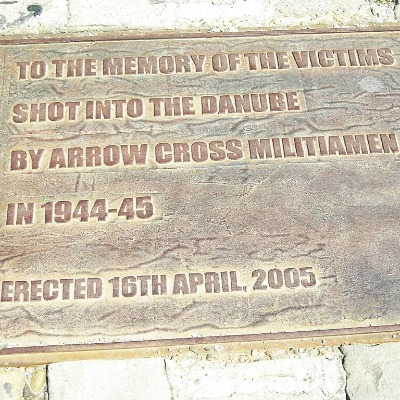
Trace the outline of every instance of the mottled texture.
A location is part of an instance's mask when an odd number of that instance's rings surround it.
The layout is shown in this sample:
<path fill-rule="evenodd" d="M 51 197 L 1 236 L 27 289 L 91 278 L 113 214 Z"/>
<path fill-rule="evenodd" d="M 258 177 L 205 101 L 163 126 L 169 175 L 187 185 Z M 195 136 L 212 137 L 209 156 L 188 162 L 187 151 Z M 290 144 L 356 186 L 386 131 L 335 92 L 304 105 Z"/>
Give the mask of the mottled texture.
<path fill-rule="evenodd" d="M 398 270 L 400 228 L 398 196 L 399 172 L 398 151 L 384 153 L 316 155 L 250 160 L 247 140 L 282 137 L 286 139 L 343 135 L 396 134 L 400 120 L 396 106 L 400 94 L 398 79 L 400 50 L 397 32 L 383 34 L 307 35 L 148 41 L 130 41 L 5 47 L 5 71 L 1 115 L 4 129 L 1 133 L 2 211 L 4 225 L 7 203 L 33 200 L 36 204 L 35 223 L 31 226 L 3 226 L 0 231 L 1 280 L 6 281 L 87 278 L 103 279 L 104 290 L 101 298 L 45 301 L 3 302 L 1 342 L 7 347 L 46 344 L 63 344 L 223 335 L 310 331 L 399 323 Z M 20 102 L 126 99 L 137 96 L 145 101 L 153 96 L 195 96 L 240 93 L 267 93 L 279 90 L 285 92 L 298 91 L 304 98 L 298 111 L 201 115 L 198 108 L 195 116 L 126 118 L 87 120 L 81 115 L 74 121 L 16 123 L 12 118 L 13 105 Z M 35 80 L 17 79 L 17 61 L 66 59 L 191 54 L 206 54 L 204 72 L 61 78 L 50 76 Z M 124 197 L 153 195 L 157 217 L 149 220 L 119 218 L 106 222 L 92 218 L 90 222 L 44 223 L 44 202 L 106 198 L 118 206 Z M 150 148 L 147 164 L 49 169 L 52 148 L 119 145 L 146 143 Z M 297 68 L 292 52 L 307 49 L 379 48 L 384 44 L 392 49 L 392 65 L 356 66 Z M 155 144 L 166 143 L 226 141 L 239 140 L 244 156 L 236 159 L 159 163 L 155 157 Z M 174 279 L 180 274 L 235 271 L 240 290 L 222 288 L 206 291 L 204 281 L 195 292 L 173 294 Z M 114 298 L 110 281 L 112 277 L 159 275 L 167 276 L 167 293 L 138 295 Z M 316 285 L 304 286 L 305 278 L 290 286 L 277 283 L 265 290 L 265 279 L 261 279 L 261 290 L 254 290 L 258 270 L 275 271 L 293 271 L 298 275 L 303 267 L 316 274 Z M 271 50 L 287 53 L 288 69 L 248 70 L 244 53 Z M 10 150 L 44 149 L 43 163 L 38 171 L 10 170 Z M 242 54 L 240 68 L 231 72 L 215 72 L 211 67 L 212 56 L 221 52 Z"/>
<path fill-rule="evenodd" d="M 25 384 L 25 379 L 26 373 L 24 369 L 10 368 L 2 368 L 0 371 L 0 398 L 4 399 L 21 400 L 23 399 L 23 392 Z"/>
<path fill-rule="evenodd" d="M 345 400 L 345 376 L 339 352 L 332 351 L 324 356 L 311 356 L 305 353 L 300 357 L 292 359 L 288 358 L 264 359 L 257 362 L 235 361 L 231 359 L 229 354 L 223 353 L 218 361 L 213 360 L 209 361 L 194 354 L 175 355 L 170 359 L 147 359 L 124 361 L 98 361 L 54 364 L 49 366 L 49 394 L 51 400 L 105 400 L 109 399 L 128 400 L 142 399 L 167 400 L 171 399 L 180 400 L 260 400 L 265 399 L 278 400 Z"/>
<path fill-rule="evenodd" d="M 186 0 L 182 1 L 148 0 L 139 0 L 134 2 L 127 0 L 118 2 L 118 7 L 112 2 L 105 0 L 90 0 L 83 3 L 78 0 L 43 0 L 38 3 L 43 7 L 41 12 L 28 11 L 29 6 L 36 3 L 26 0 L 0 2 L 0 34 L 19 34 L 98 31 L 110 31 L 124 29 L 136 31 L 185 30 L 220 32 L 253 29 L 284 29 L 294 27 L 314 27 L 318 26 L 335 27 L 364 27 L 372 24 L 393 23 L 399 20 L 399 7 L 396 1 L 382 0 L 346 0 L 324 1 L 306 0 L 299 2 L 276 0 L 234 0 L 204 1 Z"/>
<path fill-rule="evenodd" d="M 46 367 L 31 367 L 29 368 L 0 368 L 0 400 L 47 400 Z"/>
<path fill-rule="evenodd" d="M 374 346 L 367 346 L 363 345 L 345 346 L 341 347 L 344 357 L 344 366 L 347 376 L 347 385 L 346 390 L 349 400 L 383 400 L 400 399 L 400 344 L 396 343 L 391 343 Z"/>

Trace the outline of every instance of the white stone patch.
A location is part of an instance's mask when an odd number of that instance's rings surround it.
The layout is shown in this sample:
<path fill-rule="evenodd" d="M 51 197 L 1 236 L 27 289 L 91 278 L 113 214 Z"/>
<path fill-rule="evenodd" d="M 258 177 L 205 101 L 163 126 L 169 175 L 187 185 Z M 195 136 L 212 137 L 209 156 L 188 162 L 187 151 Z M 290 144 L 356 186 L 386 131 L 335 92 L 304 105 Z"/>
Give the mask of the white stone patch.
<path fill-rule="evenodd" d="M 25 384 L 25 370 L 16 368 L 5 368 L 0 370 L 0 399 L 5 400 L 9 399 L 12 400 L 23 400 L 23 391 Z"/>
<path fill-rule="evenodd" d="M 46 367 L 31 367 L 29 368 L 0 368 L 0 400 L 46 400 Z"/>
<path fill-rule="evenodd" d="M 145 359 L 102 361 L 87 361 L 58 363 L 50 365 L 48 369 L 49 396 L 50 400 L 136 400 L 148 399 L 155 400 L 171 400 L 171 393 L 165 371 L 163 358 Z"/>
<path fill-rule="evenodd" d="M 114 3 L 107 0 L 88 0 L 86 7 L 82 7 L 80 0 L 70 0 L 71 19 L 69 25 L 71 29 L 87 26 L 98 27 L 113 27 L 120 26 L 133 29 L 190 29 L 207 29 L 211 31 L 229 31 L 241 29 L 262 28 L 280 28 L 300 26 L 365 26 L 370 23 L 391 22 L 395 21 L 393 6 L 389 4 L 380 4 L 374 8 L 368 0 L 337 0 L 329 2 L 318 2 L 314 0 L 304 0 L 300 2 L 271 0 L 216 0 L 212 1 L 180 0 L 171 1 L 159 0 L 138 0 L 134 2 L 127 0 L 120 0 L 117 8 Z"/>
<path fill-rule="evenodd" d="M 374 346 L 359 345 L 347 346 L 343 346 L 342 351 L 344 355 L 344 366 L 347 373 L 347 390 L 350 400 L 395 400 L 400 399 L 400 343 L 391 343 Z"/>
<path fill-rule="evenodd" d="M 395 21 L 393 6 L 388 4 L 381 4 L 372 8 L 369 0 L 338 0 L 327 2 L 323 2 L 312 0 L 304 0 L 300 2 L 271 0 L 216 0 L 212 1 L 180 0 L 171 1 L 159 0 L 138 0 L 134 2 L 127 0 L 120 0 L 117 8 L 114 3 L 107 0 L 88 0 L 86 7 L 81 7 L 81 0 L 70 0 L 71 17 L 69 27 L 73 29 L 85 26 L 101 27 L 112 27 L 121 26 L 133 29 L 179 29 L 219 31 L 227 31 L 256 28 L 281 28 L 301 26 L 305 27 L 322 25 L 329 26 L 365 26 L 370 23 L 391 22 Z"/>
<path fill-rule="evenodd" d="M 166 361 L 169 379 L 173 392 L 173 399 L 178 400 L 265 400 L 345 400 L 345 375 L 342 365 L 341 358 L 337 357 L 329 359 L 324 357 L 307 357 L 303 358 L 266 360 L 250 363 L 211 361 L 178 357 Z"/>
<path fill-rule="evenodd" d="M 358 84 L 361 88 L 362 89 L 367 92 L 374 93 L 381 92 L 385 90 L 385 85 L 378 79 L 374 77 L 370 76 L 368 76 L 359 81 Z"/>
<path fill-rule="evenodd" d="M 393 3 L 385 2 L 381 3 L 367 0 L 343 0 L 325 1 L 305 0 L 298 2 L 287 0 L 147 0 L 119 0 L 115 2 L 107 0 L 42 0 L 35 1 L 22 0 L 0 1 L 0 34 L 28 34 L 70 32 L 89 32 L 113 30 L 152 31 L 175 30 L 219 32 L 258 29 L 283 29 L 301 27 L 313 27 L 324 26 L 328 27 L 367 26 L 371 24 L 392 23 L 398 21 L 399 13 Z M 42 6 L 42 12 L 35 16 L 27 10 L 28 6 L 34 4 Z"/>
<path fill-rule="evenodd" d="M 380 2 L 376 2 L 372 1 L 371 4 L 371 13 L 379 18 L 387 19 L 391 19 L 395 18 L 395 6 L 388 1 Z"/>
<path fill-rule="evenodd" d="M 35 34 L 53 32 L 57 32 L 66 26 L 68 19 L 68 13 L 67 0 L 43 0 L 37 1 L 27 0 L 9 1 L 0 2 L 0 34 Z M 29 11 L 28 6 L 37 5 L 42 6 L 42 10 L 36 16 L 34 11 Z"/>
<path fill-rule="evenodd" d="M 396 4 L 394 8 L 394 16 L 396 20 L 400 20 L 400 3 L 398 4 Z"/>

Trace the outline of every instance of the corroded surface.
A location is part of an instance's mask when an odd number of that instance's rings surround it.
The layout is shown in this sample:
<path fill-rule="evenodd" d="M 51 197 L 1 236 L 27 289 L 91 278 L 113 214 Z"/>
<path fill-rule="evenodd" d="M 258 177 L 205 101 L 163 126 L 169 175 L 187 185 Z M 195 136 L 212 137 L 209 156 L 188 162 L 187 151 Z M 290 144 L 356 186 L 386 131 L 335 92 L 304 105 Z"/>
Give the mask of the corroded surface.
<path fill-rule="evenodd" d="M 399 69 L 400 45 L 397 32 L 333 35 L 151 40 L 124 40 L 107 42 L 2 46 L 3 79 L 1 118 L 1 203 L 0 214 L 1 306 L 1 343 L 6 347 L 175 339 L 180 340 L 199 337 L 279 333 L 300 331 L 312 334 L 319 330 L 378 327 L 400 324 L 399 283 L 399 145 Z"/>

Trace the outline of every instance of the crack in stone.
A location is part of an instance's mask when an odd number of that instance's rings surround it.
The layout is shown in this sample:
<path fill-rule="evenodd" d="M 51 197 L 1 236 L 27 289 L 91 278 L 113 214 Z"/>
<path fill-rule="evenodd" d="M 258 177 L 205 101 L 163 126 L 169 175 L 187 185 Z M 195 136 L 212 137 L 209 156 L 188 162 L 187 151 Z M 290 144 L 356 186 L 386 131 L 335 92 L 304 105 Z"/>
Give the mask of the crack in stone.
<path fill-rule="evenodd" d="M 168 384 L 171 394 L 170 400 L 175 400 L 174 395 L 172 383 L 171 384 L 170 378 L 168 373 L 166 359 L 163 359 L 164 367 L 164 369 L 166 376 Z"/>
<path fill-rule="evenodd" d="M 342 349 L 342 346 L 338 346 L 340 347 L 338 348 L 343 357 L 342 358 L 342 367 L 346 375 L 345 380 L 345 385 L 344 389 L 346 398 L 346 400 L 352 400 L 348 392 L 347 377 L 348 374 L 345 367 L 345 355 Z"/>

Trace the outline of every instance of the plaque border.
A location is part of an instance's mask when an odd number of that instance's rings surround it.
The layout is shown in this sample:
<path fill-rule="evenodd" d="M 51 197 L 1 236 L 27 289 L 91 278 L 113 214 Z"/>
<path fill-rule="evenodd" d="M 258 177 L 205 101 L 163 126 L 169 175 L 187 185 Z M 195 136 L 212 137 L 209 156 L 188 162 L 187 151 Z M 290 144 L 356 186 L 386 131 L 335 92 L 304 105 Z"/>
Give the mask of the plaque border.
<path fill-rule="evenodd" d="M 146 356 L 166 356 L 175 350 L 180 351 L 190 350 L 193 346 L 201 352 L 206 345 L 223 344 L 226 350 L 235 352 L 258 348 L 281 349 L 332 346 L 340 346 L 346 344 L 373 344 L 393 342 L 400 342 L 400 328 L 400 324 L 332 329 L 252 334 L 210 336 L 136 341 L 36 346 L 22 347 L 9 347 L 0 349 L 0 367 L 18 367 L 45 364 L 55 362 L 100 359 L 134 358 Z M 251 38 L 275 36 L 342 34 L 389 33 L 400 32 L 400 24 L 396 23 L 390 25 L 359 28 L 328 28 L 306 29 L 270 30 L 247 30 L 235 32 L 193 32 L 187 31 L 179 33 L 168 31 L 161 33 L 129 31 L 111 31 L 105 32 L 99 31 L 92 35 L 88 35 L 82 32 L 54 34 L 22 35 L 5 35 L 0 38 L 0 46 L 18 46 L 60 43 L 80 43 L 143 40 L 163 40 L 229 38 Z"/>
<path fill-rule="evenodd" d="M 228 32 L 184 31 L 180 32 L 166 31 L 162 31 L 158 33 L 150 31 L 142 33 L 133 30 L 119 31 L 99 31 L 90 36 L 84 32 L 77 32 L 53 34 L 15 35 L 6 35 L 0 36 L 0 46 L 19 45 L 33 45 L 37 44 L 99 42 L 110 41 L 144 40 L 187 39 L 212 38 L 259 37 L 297 35 L 344 34 L 386 33 L 395 32 L 400 32 L 400 23 L 393 23 L 393 24 L 382 26 L 382 25 L 359 28 L 354 27 L 338 28 L 312 28 L 269 30 L 262 29 L 256 30 L 246 30 L 234 32 Z"/>
<path fill-rule="evenodd" d="M 298 348 L 339 347 L 343 345 L 352 345 L 361 344 L 368 345 L 395 342 L 400 342 L 400 324 L 389 325 L 307 331 L 298 331 L 256 334 L 228 335 L 152 340 L 102 343 L 55 345 L 6 348 L 0 350 L 0 367 L 17 367 L 47 364 L 57 362 L 102 359 L 115 359 L 171 356 L 171 354 L 192 351 L 208 354 L 209 346 L 222 345 L 225 352 L 239 353 L 256 349 L 267 350 L 287 350 Z"/>

